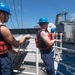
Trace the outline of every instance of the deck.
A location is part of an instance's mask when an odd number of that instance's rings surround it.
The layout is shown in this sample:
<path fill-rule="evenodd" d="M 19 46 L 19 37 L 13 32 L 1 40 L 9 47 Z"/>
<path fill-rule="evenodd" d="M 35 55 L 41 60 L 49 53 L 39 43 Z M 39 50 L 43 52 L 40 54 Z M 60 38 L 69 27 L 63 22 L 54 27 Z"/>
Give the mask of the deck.
<path fill-rule="evenodd" d="M 15 75 L 36 75 L 34 74 L 36 71 L 36 67 L 32 65 L 22 65 L 20 69 L 18 70 L 22 72 L 15 72 Z M 43 70 L 41 66 L 40 66 L 38 70 L 39 70 L 39 75 L 46 75 L 46 74 Z"/>

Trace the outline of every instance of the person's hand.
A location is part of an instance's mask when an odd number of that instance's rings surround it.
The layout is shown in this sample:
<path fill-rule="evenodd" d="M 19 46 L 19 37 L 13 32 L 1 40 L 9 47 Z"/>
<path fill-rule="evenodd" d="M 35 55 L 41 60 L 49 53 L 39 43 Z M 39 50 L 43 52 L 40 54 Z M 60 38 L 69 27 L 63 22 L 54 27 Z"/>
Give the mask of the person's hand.
<path fill-rule="evenodd" d="M 54 41 L 61 43 L 63 41 L 59 40 L 55 39 L 57 40 Z"/>
<path fill-rule="evenodd" d="M 19 54 L 19 50 L 11 49 L 12 52 L 16 54 Z"/>
<path fill-rule="evenodd" d="M 26 39 L 30 39 L 32 37 L 29 35 L 30 34 L 26 35 L 25 36 Z"/>
<path fill-rule="evenodd" d="M 59 40 L 57 41 L 60 43 L 63 41 Z"/>
<path fill-rule="evenodd" d="M 56 34 L 57 37 L 58 35 L 58 33 L 54 33 Z"/>
<path fill-rule="evenodd" d="M 19 54 L 19 50 L 15 50 L 15 54 Z"/>

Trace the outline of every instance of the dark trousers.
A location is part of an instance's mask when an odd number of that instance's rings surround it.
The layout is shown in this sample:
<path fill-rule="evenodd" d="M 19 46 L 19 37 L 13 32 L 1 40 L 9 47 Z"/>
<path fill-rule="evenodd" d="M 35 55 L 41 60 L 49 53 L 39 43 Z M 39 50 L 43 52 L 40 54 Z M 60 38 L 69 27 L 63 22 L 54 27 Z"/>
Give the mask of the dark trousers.
<path fill-rule="evenodd" d="M 0 55 L 0 75 L 14 75 L 13 72 L 12 64 L 10 59 L 7 54 L 3 54 L 5 55 Z"/>
<path fill-rule="evenodd" d="M 41 57 L 44 63 L 46 71 L 47 71 L 47 75 L 55 75 L 54 64 L 53 53 L 50 51 L 53 49 L 48 49 L 50 50 L 44 50 L 40 51 L 41 53 Z"/>

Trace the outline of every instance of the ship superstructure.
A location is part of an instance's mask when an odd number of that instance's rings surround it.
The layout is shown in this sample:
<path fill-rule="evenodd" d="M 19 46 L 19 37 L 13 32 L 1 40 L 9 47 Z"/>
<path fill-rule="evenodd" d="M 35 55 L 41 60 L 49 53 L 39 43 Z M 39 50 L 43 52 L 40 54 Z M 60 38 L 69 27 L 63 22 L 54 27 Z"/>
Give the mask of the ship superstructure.
<path fill-rule="evenodd" d="M 69 42 L 67 41 L 71 42 L 75 42 L 75 19 L 71 21 L 72 20 L 66 19 L 66 15 L 69 13 L 65 11 L 62 12 L 56 15 L 56 22 L 55 20 L 56 30 L 57 32 L 61 32 L 64 33 L 64 41 Z M 63 18 L 64 16 L 64 20 Z M 62 19 L 63 19 L 63 20 L 62 21 Z"/>

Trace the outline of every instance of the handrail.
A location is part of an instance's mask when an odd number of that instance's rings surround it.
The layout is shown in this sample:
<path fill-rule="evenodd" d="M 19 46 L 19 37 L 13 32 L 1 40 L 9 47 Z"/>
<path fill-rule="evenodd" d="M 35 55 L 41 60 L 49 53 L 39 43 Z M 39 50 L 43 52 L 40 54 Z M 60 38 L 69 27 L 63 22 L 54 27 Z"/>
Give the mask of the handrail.
<path fill-rule="evenodd" d="M 65 75 L 63 73 L 57 70 L 54 70 L 57 72 L 62 75 Z"/>
<path fill-rule="evenodd" d="M 75 68 L 72 67 L 68 65 L 63 63 L 56 60 L 54 60 L 60 64 L 62 64 L 64 66 L 71 68 L 73 70 L 75 70 Z"/>
<path fill-rule="evenodd" d="M 74 49 L 64 48 L 64 47 L 52 46 L 55 48 L 61 49 L 65 51 L 72 52 L 74 53 L 75 51 Z"/>
<path fill-rule="evenodd" d="M 35 56 L 36 55 L 36 75 L 39 75 L 38 67 L 40 66 L 38 64 L 39 62 L 38 62 L 38 49 L 37 48 L 26 48 L 25 51 L 31 51 L 31 52 L 36 52 Z M 69 52 L 73 52 L 74 53 L 75 51 L 71 49 L 68 49 L 68 48 L 63 48 L 63 47 L 53 46 L 56 49 L 56 48 L 61 50 L 62 49 L 62 50 L 69 51 Z M 75 68 L 72 67 L 68 65 L 63 63 L 56 60 L 55 60 L 58 63 L 66 67 L 71 68 L 71 69 L 75 70 Z M 65 75 L 61 72 L 57 70 L 54 70 L 60 74 L 62 75 Z M 31 38 L 31 39 L 35 39 L 35 38 Z M 27 49 L 31 49 L 31 50 L 27 50 Z M 22 50 L 21 48 L 20 50 Z M 32 49 L 34 49 L 33 51 Z M 32 43 L 31 44 L 32 44 Z M 35 44 L 35 43 L 34 43 Z M 35 49 L 36 49 L 36 50 Z M 68 50 L 67 49 L 68 49 Z"/>

